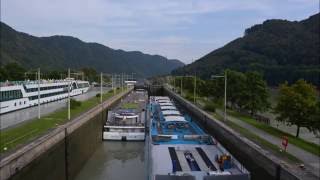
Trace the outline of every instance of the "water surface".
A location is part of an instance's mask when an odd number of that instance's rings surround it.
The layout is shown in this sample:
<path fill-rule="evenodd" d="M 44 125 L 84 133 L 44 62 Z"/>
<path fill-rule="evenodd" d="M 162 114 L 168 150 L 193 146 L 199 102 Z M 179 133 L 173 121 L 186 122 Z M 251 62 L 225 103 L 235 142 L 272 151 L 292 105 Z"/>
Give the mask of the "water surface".
<path fill-rule="evenodd" d="M 80 172 L 74 180 L 124 180 L 142 180 L 146 179 L 145 170 L 145 155 L 144 151 L 145 147 L 145 142 L 134 142 L 112 141 L 103 141 L 101 145 L 99 146 L 91 157 L 86 163 Z"/>

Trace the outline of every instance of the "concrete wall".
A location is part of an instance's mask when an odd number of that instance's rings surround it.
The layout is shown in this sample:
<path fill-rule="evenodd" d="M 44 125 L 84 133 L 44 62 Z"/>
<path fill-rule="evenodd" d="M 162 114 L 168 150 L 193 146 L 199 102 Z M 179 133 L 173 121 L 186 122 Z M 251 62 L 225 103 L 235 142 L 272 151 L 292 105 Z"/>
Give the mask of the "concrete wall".
<path fill-rule="evenodd" d="M 213 119 L 209 114 L 199 108 L 175 93 L 166 88 L 163 91 L 174 99 L 188 111 L 198 122 L 206 131 L 212 135 L 235 157 L 251 172 L 252 179 L 266 180 L 273 179 L 293 180 L 296 179 L 314 179 L 314 176 L 302 175 L 284 166 L 279 159 L 268 152 L 262 149 L 262 148 L 233 130 L 218 120 Z"/>
<path fill-rule="evenodd" d="M 101 105 L 97 106 L 77 117 L 71 121 L 57 128 L 38 138 L 32 142 L 18 149 L 13 153 L 1 159 L 0 164 L 0 180 L 10 179 L 17 180 L 19 179 L 28 180 L 40 179 L 45 180 L 69 180 L 74 178 L 81 169 L 84 164 L 102 141 L 102 126 L 106 119 L 106 109 L 117 103 L 120 99 L 128 94 L 133 89 L 130 89 L 125 92 L 119 94 L 106 101 Z"/>

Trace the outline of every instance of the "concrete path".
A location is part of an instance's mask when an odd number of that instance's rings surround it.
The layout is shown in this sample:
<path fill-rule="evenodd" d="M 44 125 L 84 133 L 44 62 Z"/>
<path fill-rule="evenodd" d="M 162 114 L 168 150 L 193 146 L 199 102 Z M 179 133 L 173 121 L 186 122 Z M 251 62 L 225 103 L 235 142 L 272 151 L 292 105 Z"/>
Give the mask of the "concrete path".
<path fill-rule="evenodd" d="M 310 168 L 316 175 L 320 177 L 320 157 L 306 151 L 294 145 L 290 144 L 290 141 L 289 144 L 287 148 L 287 152 L 291 154 L 301 160 L 305 164 L 306 168 Z M 268 134 L 268 133 L 257 128 L 243 121 L 232 116 L 227 116 L 227 119 L 246 129 L 271 143 L 280 147 L 281 145 L 281 139 L 272 135 Z M 217 109 L 216 111 L 219 115 L 223 116 L 224 113 L 221 110 Z"/>

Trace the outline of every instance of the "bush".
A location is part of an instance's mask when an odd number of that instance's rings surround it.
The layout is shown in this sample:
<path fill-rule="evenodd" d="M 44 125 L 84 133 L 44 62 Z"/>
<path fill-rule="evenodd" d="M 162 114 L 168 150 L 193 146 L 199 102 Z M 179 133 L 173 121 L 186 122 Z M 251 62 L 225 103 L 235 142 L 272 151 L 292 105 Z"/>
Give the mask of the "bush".
<path fill-rule="evenodd" d="M 74 99 L 71 99 L 70 102 L 70 108 L 73 109 L 77 108 L 77 107 L 81 106 L 81 102 Z"/>
<path fill-rule="evenodd" d="M 193 95 L 187 94 L 186 97 L 186 99 L 193 102 L 194 98 Z"/>
<path fill-rule="evenodd" d="M 98 98 L 102 95 L 99 93 L 97 93 L 96 96 Z"/>
<path fill-rule="evenodd" d="M 204 107 L 204 110 L 212 112 L 215 112 L 216 106 L 215 108 L 215 104 L 211 102 L 212 103 L 208 102 L 207 102 Z"/>

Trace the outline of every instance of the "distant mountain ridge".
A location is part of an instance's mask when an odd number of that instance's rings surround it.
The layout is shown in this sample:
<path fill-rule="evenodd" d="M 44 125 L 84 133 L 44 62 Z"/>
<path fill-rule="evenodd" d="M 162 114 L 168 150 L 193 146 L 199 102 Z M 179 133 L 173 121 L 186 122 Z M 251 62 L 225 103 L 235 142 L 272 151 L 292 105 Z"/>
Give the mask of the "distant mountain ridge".
<path fill-rule="evenodd" d="M 268 20 L 259 25 L 255 25 L 245 30 L 245 35 L 232 41 L 224 46 L 211 52 L 193 63 L 177 69 L 172 72 L 174 74 L 185 74 L 196 73 L 204 78 L 209 78 L 213 74 L 217 74 L 222 73 L 224 69 L 230 69 L 240 71 L 258 71 L 263 74 L 269 85 L 276 85 L 285 81 L 292 82 L 300 78 L 303 78 L 316 85 L 319 85 L 320 64 L 319 31 L 320 16 L 319 13 L 301 21 L 273 20 Z"/>
<path fill-rule="evenodd" d="M 20 32 L 18 32 L 4 23 L 0 22 L 1 38 L 1 59 L 0 64 L 4 65 L 10 62 L 16 62 L 28 69 L 40 67 L 44 70 L 53 70 L 71 68 L 77 69 L 85 67 L 90 67 L 95 68 L 98 72 L 115 73 L 125 72 L 128 73 L 134 73 L 140 77 L 148 77 L 157 75 L 168 74 L 174 69 L 183 66 L 184 64 L 178 60 L 170 60 L 158 55 L 150 55 L 137 51 L 132 51 L 128 52 L 121 50 L 115 50 L 97 43 L 90 43 L 84 42 L 76 38 L 68 36 L 37 37 Z"/>

